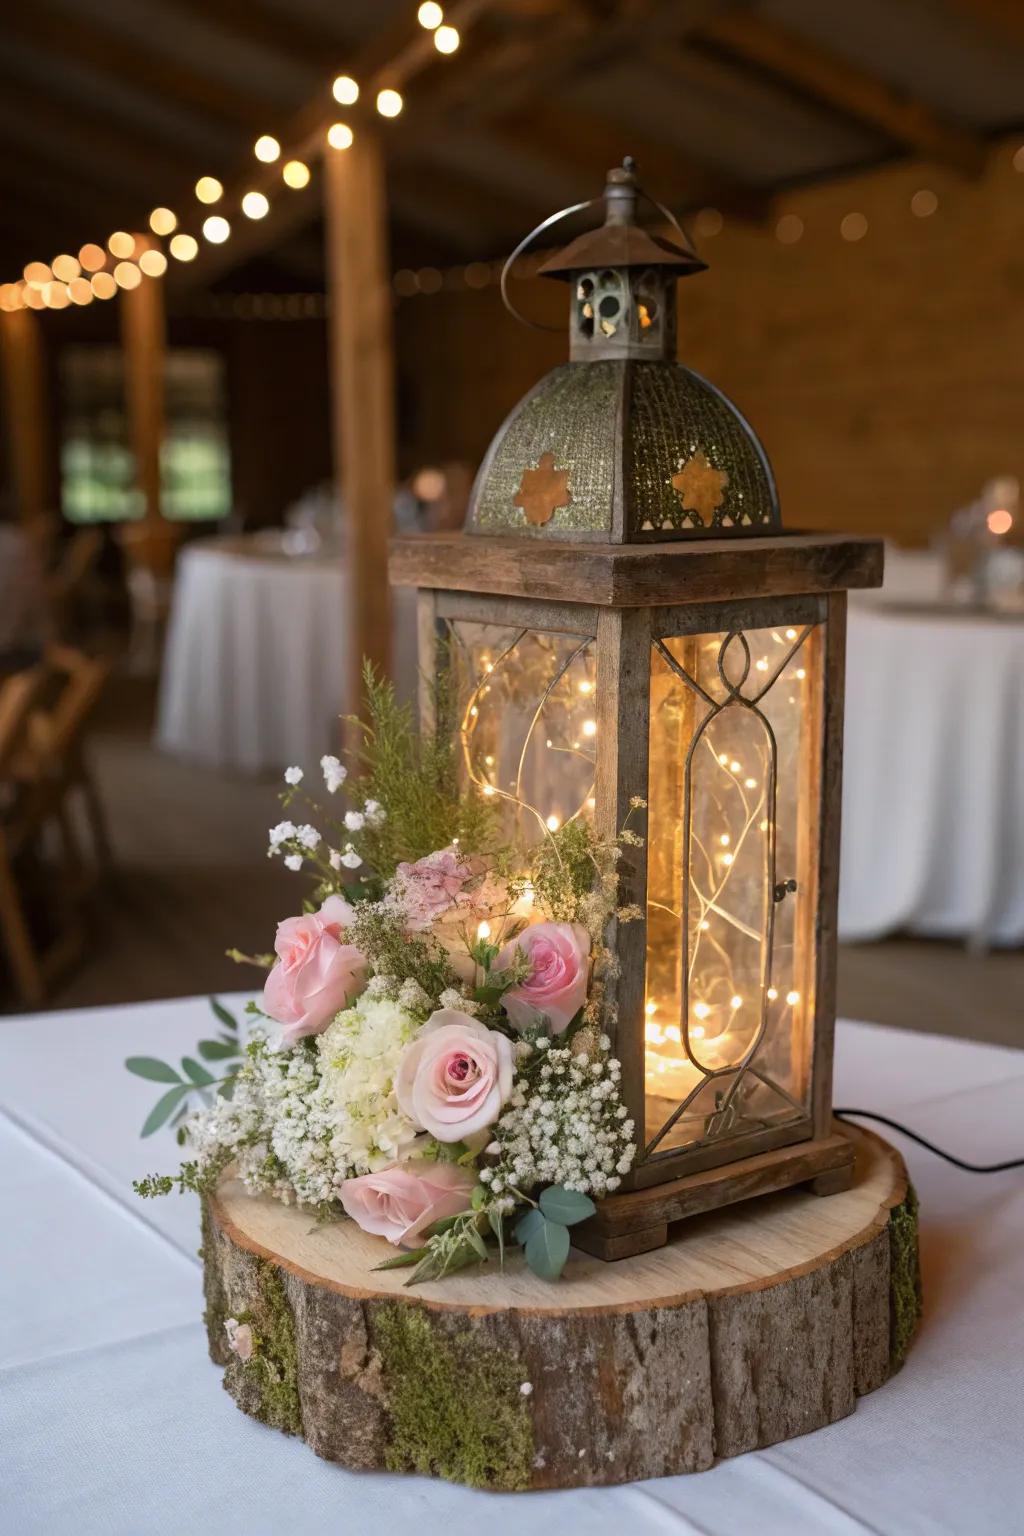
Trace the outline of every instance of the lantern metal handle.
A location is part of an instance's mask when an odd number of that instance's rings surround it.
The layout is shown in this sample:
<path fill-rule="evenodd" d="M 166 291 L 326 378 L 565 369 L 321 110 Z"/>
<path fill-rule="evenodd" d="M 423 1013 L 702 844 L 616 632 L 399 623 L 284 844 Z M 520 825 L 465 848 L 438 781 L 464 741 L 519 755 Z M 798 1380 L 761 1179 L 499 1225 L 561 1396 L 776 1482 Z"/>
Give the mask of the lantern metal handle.
<path fill-rule="evenodd" d="M 513 317 L 529 328 L 549 332 L 561 331 L 563 326 L 534 321 L 520 311 L 510 298 L 508 292 L 508 282 L 513 265 L 539 235 L 560 221 L 605 201 L 605 194 L 567 207 L 547 217 L 520 241 L 504 263 L 500 280 L 500 293 L 505 308 Z M 690 243 L 676 216 L 648 192 L 638 180 L 634 180 L 634 191 L 649 203 L 676 231 L 688 247 Z M 635 176 L 636 164 L 632 156 L 625 156 L 623 162 L 623 169 Z"/>

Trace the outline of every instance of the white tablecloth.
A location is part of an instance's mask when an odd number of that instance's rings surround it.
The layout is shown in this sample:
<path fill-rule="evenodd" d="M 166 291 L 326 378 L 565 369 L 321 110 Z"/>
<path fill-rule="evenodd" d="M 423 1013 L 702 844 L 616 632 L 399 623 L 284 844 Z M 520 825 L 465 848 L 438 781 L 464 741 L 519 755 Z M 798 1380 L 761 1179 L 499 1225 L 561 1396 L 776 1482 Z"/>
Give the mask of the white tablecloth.
<path fill-rule="evenodd" d="M 613 1489 L 513 1496 L 483 1494 L 419 1478 L 349 1473 L 243 1416 L 223 1391 L 204 1348 L 196 1205 L 191 1197 L 141 1204 L 129 1189 L 132 1175 L 174 1167 L 176 1148 L 167 1132 L 141 1144 L 136 1135 L 157 1089 L 121 1071 L 126 1054 L 180 1055 L 206 1030 L 207 1004 L 198 999 L 0 1021 L 0 1530 L 13 1536 L 235 1536 L 407 1534 L 518 1536 L 554 1527 L 566 1536 L 665 1536 L 666 1532 L 771 1536 L 976 1536 L 1022 1530 L 1021 1406 L 1024 1380 L 1024 1173 L 972 1178 L 908 1146 L 907 1159 L 921 1198 L 926 1322 L 902 1372 L 844 1421 L 798 1440 L 722 1463 L 705 1474 Z M 992 1160 L 1024 1152 L 1024 1056 L 1008 1050 L 844 1023 L 837 1044 L 838 1101 L 889 1112 L 972 1158 Z"/>
<path fill-rule="evenodd" d="M 937 572 L 933 556 L 903 557 L 898 566 L 898 584 L 885 586 L 891 604 L 851 602 L 848 640 L 842 846 L 839 923 L 843 940 L 868 940 L 898 930 L 939 937 L 965 937 L 981 943 L 1016 944 L 1024 941 L 1024 616 L 989 616 L 929 608 Z"/>
<path fill-rule="evenodd" d="M 163 667 L 156 739 L 160 749 L 210 766 L 276 772 L 293 763 L 314 770 L 322 754 L 339 749 L 339 717 L 353 707 L 349 696 L 348 572 L 343 557 L 273 555 L 252 540 L 208 540 L 185 549 L 179 560 Z M 393 671 L 401 694 L 409 697 L 416 677 L 414 610 L 408 588 L 393 592 L 395 650 Z"/>

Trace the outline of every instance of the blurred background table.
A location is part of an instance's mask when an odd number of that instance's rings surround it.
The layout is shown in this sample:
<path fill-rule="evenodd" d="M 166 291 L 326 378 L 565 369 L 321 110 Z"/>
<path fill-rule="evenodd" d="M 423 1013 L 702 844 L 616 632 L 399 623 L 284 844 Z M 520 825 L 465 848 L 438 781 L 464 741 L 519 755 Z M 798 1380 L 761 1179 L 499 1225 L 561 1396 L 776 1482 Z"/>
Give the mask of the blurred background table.
<path fill-rule="evenodd" d="M 312 771 L 324 753 L 338 751 L 340 717 L 354 706 L 348 695 L 350 670 L 349 575 L 343 552 L 289 553 L 286 534 L 273 533 L 205 540 L 182 551 L 179 561 L 160 692 L 156 738 L 160 749 L 207 766 L 251 772 L 276 772 L 293 763 Z M 414 603 L 406 590 L 393 593 L 394 667 L 395 682 L 402 696 L 411 697 L 416 677 Z"/>
<path fill-rule="evenodd" d="M 840 935 L 845 941 L 872 940 L 900 930 L 928 937 L 965 938 L 977 944 L 1018 944 L 1024 937 L 1024 613 L 964 607 L 944 599 L 942 557 L 933 553 L 890 552 L 883 591 L 851 601 L 848 644 L 840 912 Z"/>

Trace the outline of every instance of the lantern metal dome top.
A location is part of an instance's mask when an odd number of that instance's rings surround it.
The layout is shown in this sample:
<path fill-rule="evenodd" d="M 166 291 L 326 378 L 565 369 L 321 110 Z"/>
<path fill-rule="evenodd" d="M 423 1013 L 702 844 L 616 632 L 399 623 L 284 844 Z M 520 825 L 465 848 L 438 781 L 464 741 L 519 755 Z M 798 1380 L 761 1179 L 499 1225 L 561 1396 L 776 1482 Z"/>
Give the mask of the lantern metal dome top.
<path fill-rule="evenodd" d="M 609 172 L 603 196 L 605 221 L 548 258 L 539 272 L 569 283 L 569 361 L 548 373 L 513 410 L 490 445 L 473 487 L 466 524 L 469 533 L 622 543 L 777 533 L 781 523 L 775 482 L 764 448 L 740 412 L 715 385 L 676 361 L 676 280 L 707 269 L 677 224 L 672 238 L 650 233 L 636 222 L 636 203 L 643 194 L 631 159 Z"/>

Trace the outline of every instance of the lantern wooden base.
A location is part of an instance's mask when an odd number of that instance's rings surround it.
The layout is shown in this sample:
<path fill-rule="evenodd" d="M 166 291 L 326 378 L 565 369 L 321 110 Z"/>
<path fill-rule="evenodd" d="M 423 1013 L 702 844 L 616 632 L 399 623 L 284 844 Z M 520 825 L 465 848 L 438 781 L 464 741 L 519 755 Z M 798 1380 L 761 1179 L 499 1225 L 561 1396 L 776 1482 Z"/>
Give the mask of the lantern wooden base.
<path fill-rule="evenodd" d="M 597 1214 L 574 1231 L 574 1245 L 606 1261 L 622 1259 L 662 1247 L 669 1241 L 669 1227 L 673 1223 L 744 1200 L 803 1184 L 816 1195 L 833 1195 L 849 1188 L 854 1178 L 854 1146 L 847 1134 L 836 1134 L 777 1148 L 647 1188 L 638 1189 L 599 1201 Z"/>
<path fill-rule="evenodd" d="M 226 1368 L 224 1385 L 245 1413 L 304 1438 L 319 1455 L 357 1469 L 413 1470 L 498 1490 L 609 1484 L 705 1469 L 715 1460 L 808 1432 L 852 1413 L 858 1396 L 881 1386 L 902 1361 L 918 1318 L 916 1205 L 899 1154 L 870 1132 L 849 1132 L 857 1162 L 852 1188 L 824 1202 L 795 1189 L 690 1220 L 660 1251 L 609 1266 L 573 1250 L 563 1280 L 550 1285 L 529 1274 L 518 1251 L 509 1256 L 503 1272 L 468 1270 L 412 1290 L 404 1287 L 407 1271 L 372 1272 L 392 1250 L 347 1222 L 317 1229 L 308 1213 L 248 1195 L 226 1178 L 204 1212 L 205 1289 L 211 1357 Z M 244 1363 L 227 1349 L 226 1317 L 250 1323 L 256 1350 Z"/>

